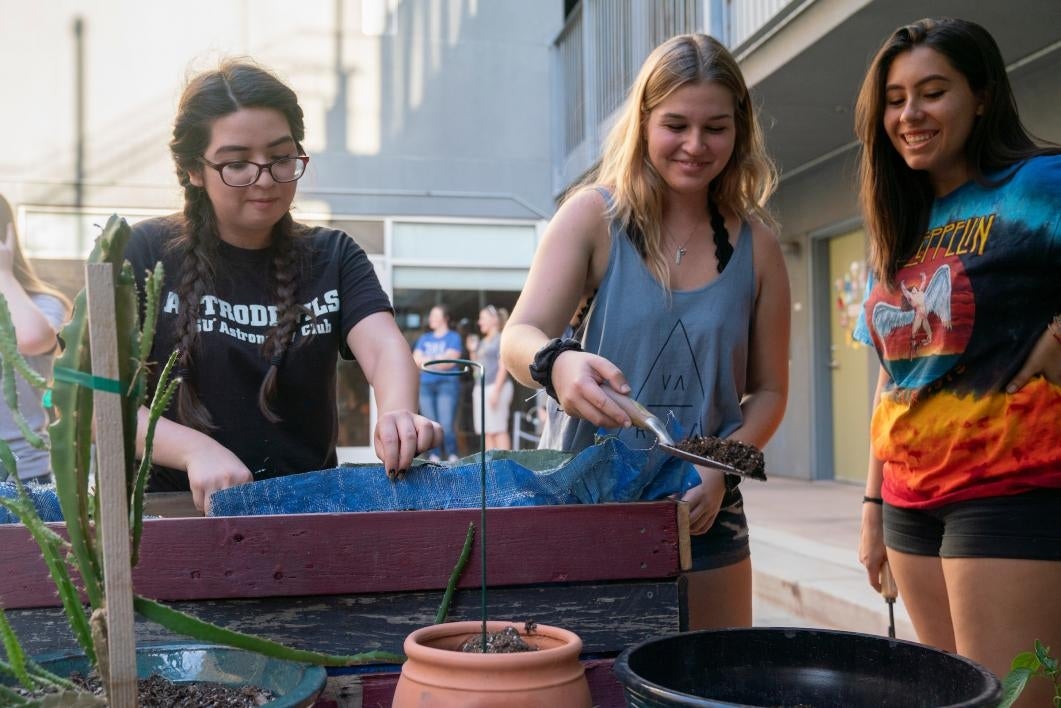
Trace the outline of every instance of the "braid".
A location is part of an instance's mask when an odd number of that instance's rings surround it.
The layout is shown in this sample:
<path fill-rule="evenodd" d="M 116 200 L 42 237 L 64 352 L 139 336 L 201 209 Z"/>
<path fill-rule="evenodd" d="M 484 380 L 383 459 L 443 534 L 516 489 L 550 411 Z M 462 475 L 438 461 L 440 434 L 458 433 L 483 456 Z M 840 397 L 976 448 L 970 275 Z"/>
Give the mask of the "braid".
<path fill-rule="evenodd" d="M 178 363 L 178 370 L 183 379 L 177 398 L 177 414 L 179 422 L 202 432 L 208 432 L 214 428 L 210 414 L 200 400 L 191 374 L 194 370 L 196 345 L 198 340 L 198 318 L 202 296 L 212 288 L 213 280 L 212 260 L 217 238 L 214 232 L 213 210 L 204 190 L 185 182 L 184 225 L 171 247 L 184 249 L 177 291 L 181 302 L 176 325 L 176 347 L 181 353 Z"/>
<path fill-rule="evenodd" d="M 722 272 L 732 256 L 734 251 L 733 247 L 730 242 L 724 219 L 716 201 L 709 196 L 708 203 L 711 224 L 713 231 L 713 238 L 715 243 L 718 273 Z"/>
<path fill-rule="evenodd" d="M 296 301 L 304 242 L 296 235 L 299 228 L 288 214 L 277 223 L 273 231 L 273 244 L 274 256 L 271 277 L 275 302 L 277 306 L 277 322 L 269 331 L 262 346 L 263 355 L 270 357 L 270 366 L 259 390 L 258 405 L 264 417 L 275 424 L 282 419 L 274 411 L 271 404 L 276 394 L 278 374 L 286 353 L 294 339 L 303 314 L 308 314 L 312 320 L 314 315 Z"/>

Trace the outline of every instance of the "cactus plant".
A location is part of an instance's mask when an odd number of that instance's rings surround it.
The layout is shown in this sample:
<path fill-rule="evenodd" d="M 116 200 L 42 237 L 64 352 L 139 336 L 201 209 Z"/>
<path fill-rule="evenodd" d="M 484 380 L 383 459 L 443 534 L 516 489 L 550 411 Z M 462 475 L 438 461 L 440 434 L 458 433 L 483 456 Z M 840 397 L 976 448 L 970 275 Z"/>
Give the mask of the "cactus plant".
<path fill-rule="evenodd" d="M 52 468 L 69 541 L 62 538 L 43 523 L 18 479 L 15 458 L 5 443 L 0 440 L 0 463 L 12 477 L 20 492 L 18 499 L 0 499 L 0 504 L 19 517 L 40 547 L 76 640 L 107 682 L 106 609 L 101 548 L 92 520 L 99 517 L 98 498 L 90 491 L 89 478 L 92 438 L 93 388 L 114 383 L 93 378 L 90 366 L 86 293 L 82 291 L 75 299 L 72 318 L 59 334 L 65 348 L 55 364 L 55 382 L 45 398 L 58 416 L 49 428 Z M 146 403 L 148 356 L 153 338 L 163 274 L 161 263 L 146 277 L 143 323 L 132 268 L 121 258 L 131 231 L 124 219 L 111 216 L 87 260 L 115 265 L 115 302 L 120 378 L 117 392 L 122 395 L 122 416 L 132 564 L 136 564 L 143 525 L 144 495 L 151 464 L 150 459 L 155 426 L 179 386 L 181 379 L 172 377 L 176 352 L 165 362 L 150 404 L 144 452 L 138 464 L 135 447 L 138 410 Z M 366 663 L 401 663 L 403 656 L 377 651 L 344 657 L 290 648 L 276 642 L 218 627 L 149 599 L 133 595 L 136 612 L 170 630 L 194 639 L 224 644 L 281 659 L 331 666 L 344 666 Z M 48 383 L 28 366 L 17 350 L 14 329 L 6 302 L 0 294 L 0 372 L 6 402 L 27 433 L 32 434 L 19 414 L 14 379 L 16 373 L 41 390 Z M 60 692 L 73 690 L 68 681 L 51 675 L 23 655 L 16 638 L 0 612 L 0 635 L 9 660 L 0 663 L 0 673 L 13 676 L 30 691 L 46 686 Z M 87 617 L 67 566 L 77 569 L 91 609 L 91 620 Z M 0 685 L 0 701 L 26 704 L 9 690 Z M 42 438 L 26 436 L 37 447 L 47 445 Z"/>

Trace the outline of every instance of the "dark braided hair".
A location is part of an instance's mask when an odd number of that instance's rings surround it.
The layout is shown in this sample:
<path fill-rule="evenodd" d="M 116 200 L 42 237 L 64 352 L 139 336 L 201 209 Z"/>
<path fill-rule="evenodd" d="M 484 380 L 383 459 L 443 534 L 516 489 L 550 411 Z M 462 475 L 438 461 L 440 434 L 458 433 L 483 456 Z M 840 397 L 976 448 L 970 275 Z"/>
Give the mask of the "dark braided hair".
<path fill-rule="evenodd" d="M 191 375 L 195 369 L 198 337 L 197 326 L 202 296 L 212 289 L 214 282 L 213 264 L 218 252 L 219 237 L 214 210 L 205 189 L 192 184 L 190 174 L 202 174 L 200 159 L 209 145 L 214 121 L 245 108 L 268 108 L 280 112 L 285 118 L 300 153 L 304 130 L 303 112 L 293 91 L 271 73 L 249 62 L 228 60 L 214 70 L 202 73 L 191 79 L 180 100 L 170 146 L 180 184 L 184 191 L 184 207 L 178 235 L 168 247 L 181 255 L 181 271 L 176 282 L 181 307 L 177 322 L 176 345 L 181 354 L 178 366 L 184 381 L 178 393 L 177 416 L 180 423 L 208 432 L 213 426 L 210 414 L 200 401 Z M 298 324 L 305 309 L 296 299 L 300 270 L 306 258 L 306 245 L 301 236 L 305 231 L 287 214 L 273 227 L 270 247 L 273 255 L 270 282 L 277 313 L 277 321 L 266 334 L 261 353 L 271 364 L 259 390 L 259 407 L 266 418 L 274 423 L 280 420 L 270 406 L 276 392 L 278 371 L 297 331 Z"/>
<path fill-rule="evenodd" d="M 732 256 L 734 249 L 730 241 L 724 218 L 716 200 L 709 195 L 708 205 L 716 252 L 718 273 L 722 272 Z"/>

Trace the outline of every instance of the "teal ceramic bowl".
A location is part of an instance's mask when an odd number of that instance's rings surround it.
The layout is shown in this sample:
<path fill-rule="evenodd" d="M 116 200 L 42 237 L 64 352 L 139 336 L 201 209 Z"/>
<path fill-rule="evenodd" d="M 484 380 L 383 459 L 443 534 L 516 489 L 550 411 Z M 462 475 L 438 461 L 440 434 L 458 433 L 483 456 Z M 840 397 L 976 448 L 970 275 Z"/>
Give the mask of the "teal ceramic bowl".
<path fill-rule="evenodd" d="M 230 686 L 252 685 L 271 691 L 276 698 L 265 705 L 274 708 L 300 708 L 312 705 L 324 686 L 326 679 L 326 670 L 322 667 L 271 658 L 247 651 L 214 645 L 170 645 L 137 647 L 137 672 L 139 678 L 146 678 L 155 673 L 176 683 L 208 682 Z M 75 671 L 86 673 L 90 667 L 84 654 L 54 654 L 35 658 L 43 667 L 60 676 L 66 676 Z"/>

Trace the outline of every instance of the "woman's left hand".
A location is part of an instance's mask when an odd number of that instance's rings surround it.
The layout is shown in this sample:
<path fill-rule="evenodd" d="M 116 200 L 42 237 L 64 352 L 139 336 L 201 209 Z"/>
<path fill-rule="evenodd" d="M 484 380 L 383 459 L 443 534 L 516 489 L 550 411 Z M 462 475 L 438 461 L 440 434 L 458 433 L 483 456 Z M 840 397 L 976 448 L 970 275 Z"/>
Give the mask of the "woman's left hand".
<path fill-rule="evenodd" d="M 690 534 L 699 535 L 706 533 L 712 526 L 720 509 L 726 490 L 724 475 L 721 471 L 693 465 L 701 476 L 702 483 L 687 491 L 682 499 L 690 504 Z"/>
<path fill-rule="evenodd" d="M 1061 344 L 1058 340 L 1049 326 L 1039 338 L 1020 370 L 1008 384 L 1006 391 L 1012 394 L 1024 386 L 1033 376 L 1041 374 L 1049 381 L 1056 385 L 1061 385 Z"/>
<path fill-rule="evenodd" d="M 487 403 L 489 408 L 496 408 L 500 399 L 500 387 L 493 385 L 487 394 Z"/>
<path fill-rule="evenodd" d="M 407 410 L 399 410 L 382 414 L 377 421 L 374 436 L 374 445 L 377 456 L 381 460 L 388 475 L 392 479 L 408 470 L 416 454 L 443 445 L 443 433 L 439 423 Z"/>

